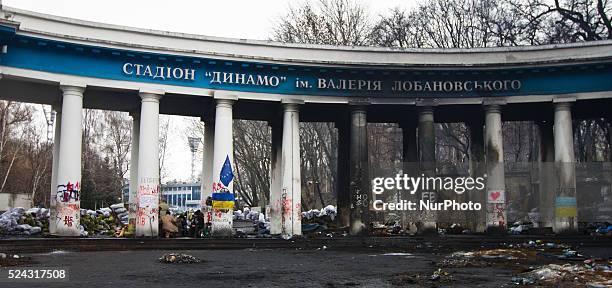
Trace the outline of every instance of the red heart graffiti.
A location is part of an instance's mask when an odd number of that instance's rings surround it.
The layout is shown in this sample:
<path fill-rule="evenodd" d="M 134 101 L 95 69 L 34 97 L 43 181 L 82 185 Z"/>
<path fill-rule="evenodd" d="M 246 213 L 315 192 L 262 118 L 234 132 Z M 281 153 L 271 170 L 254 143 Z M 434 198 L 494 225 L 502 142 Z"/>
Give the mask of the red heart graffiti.
<path fill-rule="evenodd" d="M 490 195 L 491 199 L 494 201 L 498 199 L 501 195 L 501 192 L 499 191 L 494 191 L 496 192 L 491 192 Z"/>

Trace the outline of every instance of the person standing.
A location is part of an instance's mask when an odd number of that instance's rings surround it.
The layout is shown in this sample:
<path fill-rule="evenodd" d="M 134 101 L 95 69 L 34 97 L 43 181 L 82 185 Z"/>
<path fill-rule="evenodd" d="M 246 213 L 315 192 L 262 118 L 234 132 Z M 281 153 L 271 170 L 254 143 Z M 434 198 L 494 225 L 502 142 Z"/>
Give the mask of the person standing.
<path fill-rule="evenodd" d="M 166 211 L 165 215 L 162 218 L 162 228 L 165 235 L 165 238 L 170 238 L 172 235 L 172 237 L 178 232 L 178 228 L 175 224 L 175 220 L 173 216 L 171 215 L 170 211 Z"/>

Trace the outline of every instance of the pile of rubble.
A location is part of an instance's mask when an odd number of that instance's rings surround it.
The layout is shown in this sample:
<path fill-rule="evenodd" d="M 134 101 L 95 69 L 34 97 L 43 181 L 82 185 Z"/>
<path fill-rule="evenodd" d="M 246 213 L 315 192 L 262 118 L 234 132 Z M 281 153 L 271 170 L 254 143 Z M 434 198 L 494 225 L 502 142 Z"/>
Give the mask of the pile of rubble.
<path fill-rule="evenodd" d="M 165 254 L 161 257 L 158 259 L 161 263 L 176 264 L 187 264 L 198 263 L 202 262 L 201 260 L 191 255 L 179 253 L 172 253 L 168 254 Z"/>
<path fill-rule="evenodd" d="M 462 251 L 451 253 L 438 263 L 438 267 L 449 268 L 476 267 L 487 267 L 494 266 L 515 271 L 516 275 L 511 281 L 515 285 L 526 285 L 540 287 L 612 287 L 612 261 L 589 257 L 578 252 L 568 245 L 536 240 L 517 244 L 500 244 L 501 248 L 489 249 L 482 249 L 471 251 Z"/>
<path fill-rule="evenodd" d="M 608 264 L 598 264 L 590 259 L 582 264 L 565 264 L 561 265 L 555 264 L 551 264 L 545 265 L 524 273 L 512 278 L 513 284 L 520 285 L 540 285 L 553 287 L 557 287 L 564 285 L 563 287 L 575 287 L 580 286 L 593 287 L 612 287 L 612 267 Z"/>
<path fill-rule="evenodd" d="M 422 273 L 417 273 L 409 272 L 401 273 L 394 275 L 390 281 L 392 285 L 397 286 L 410 286 L 416 284 L 423 287 L 440 287 L 438 286 L 446 287 L 451 284 L 455 280 L 453 275 L 448 272 L 439 268 L 430 275 Z"/>
<path fill-rule="evenodd" d="M 0 215 L 0 234 L 15 235 L 37 235 L 48 231 L 50 211 L 44 208 L 32 208 L 27 210 L 21 207 L 17 207 L 9 210 Z"/>
<path fill-rule="evenodd" d="M 536 252 L 521 248 L 515 249 L 497 248 L 499 249 L 487 249 L 465 252 L 463 251 L 455 252 L 446 257 L 440 262 L 439 266 L 447 268 L 476 267 L 485 267 L 498 264 L 503 265 L 512 265 L 529 260 L 533 260 L 536 256 Z"/>

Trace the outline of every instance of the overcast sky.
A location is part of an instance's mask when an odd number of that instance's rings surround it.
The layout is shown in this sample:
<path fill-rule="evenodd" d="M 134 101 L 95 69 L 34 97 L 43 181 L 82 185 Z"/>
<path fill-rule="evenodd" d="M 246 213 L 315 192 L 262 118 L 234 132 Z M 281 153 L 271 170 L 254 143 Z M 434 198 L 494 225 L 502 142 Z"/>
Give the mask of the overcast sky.
<path fill-rule="evenodd" d="M 106 0 L 102 1 L 86 0 L 0 0 L 4 5 L 33 11 L 74 18 L 114 24 L 168 31 L 237 38 L 262 39 L 268 39 L 272 28 L 276 20 L 286 11 L 290 4 L 295 5 L 305 1 L 273 0 L 175 0 L 171 1 L 161 0 Z M 412 0 L 356 0 L 361 3 L 375 16 L 397 6 L 404 7 L 410 6 L 416 1 Z"/>
<path fill-rule="evenodd" d="M 0 0 L 3 5 L 49 14 L 92 21 L 150 29 L 224 37 L 256 39 L 266 40 L 270 38 L 272 29 L 278 18 L 284 15 L 290 5 L 296 5 L 305 1 L 273 0 L 175 0 L 171 1 L 161 0 L 34 0 Z M 162 180 L 187 180 L 191 173 L 191 156 L 185 135 L 184 117 L 163 117 L 171 121 L 167 159 L 165 163 L 167 174 Z M 409 8 L 415 4 L 415 0 L 357 0 L 369 10 L 373 18 L 395 7 Z M 196 164 L 196 176 L 201 172 L 201 156 Z"/>

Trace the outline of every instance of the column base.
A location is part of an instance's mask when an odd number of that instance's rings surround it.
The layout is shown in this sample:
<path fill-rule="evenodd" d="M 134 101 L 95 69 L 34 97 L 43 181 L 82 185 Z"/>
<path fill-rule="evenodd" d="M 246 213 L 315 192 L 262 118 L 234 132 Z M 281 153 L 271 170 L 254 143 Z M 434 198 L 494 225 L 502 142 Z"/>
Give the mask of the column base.
<path fill-rule="evenodd" d="M 557 217 L 554 222 L 553 228 L 553 232 L 556 234 L 574 234 L 578 233 L 578 228 L 577 221 L 576 217 Z"/>
<path fill-rule="evenodd" d="M 358 219 L 359 220 L 353 220 L 350 225 L 349 234 L 355 236 L 365 236 L 370 234 L 369 230 L 366 224 L 367 223 L 365 223 Z"/>
<path fill-rule="evenodd" d="M 227 211 L 223 211 L 218 209 L 213 209 L 212 215 L 211 228 L 211 237 L 233 237 L 233 210 L 231 209 Z"/>
<path fill-rule="evenodd" d="M 418 231 L 417 229 L 418 234 L 423 235 L 437 235 L 438 232 L 437 227 L 437 222 L 427 221 L 425 222 L 420 222 L 418 226 Z"/>

